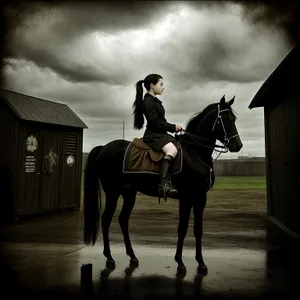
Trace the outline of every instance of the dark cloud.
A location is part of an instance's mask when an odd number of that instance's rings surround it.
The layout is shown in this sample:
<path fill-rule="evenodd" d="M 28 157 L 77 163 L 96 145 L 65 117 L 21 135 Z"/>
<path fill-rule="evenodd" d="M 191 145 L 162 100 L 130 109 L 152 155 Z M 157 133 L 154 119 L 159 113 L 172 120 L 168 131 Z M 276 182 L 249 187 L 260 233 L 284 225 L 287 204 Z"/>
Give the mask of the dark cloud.
<path fill-rule="evenodd" d="M 242 83 L 249 83 L 261 80 L 267 76 L 274 66 L 274 62 L 271 58 L 269 61 L 265 60 L 262 65 L 262 57 L 251 57 L 252 60 L 249 59 L 249 53 L 247 48 L 248 42 L 246 43 L 245 47 L 236 45 L 240 42 L 236 39 L 231 41 L 227 41 L 219 34 L 213 33 L 204 40 L 193 47 L 184 50 L 182 54 L 188 57 L 194 64 L 188 68 L 184 68 L 180 65 L 175 64 L 170 66 L 170 70 L 176 71 L 178 82 L 183 78 L 187 78 L 190 82 L 191 85 L 197 84 L 201 84 L 212 81 L 218 81 Z M 285 49 L 278 50 L 284 55 Z M 178 52 L 174 51 L 172 53 L 179 53 L 179 48 Z M 243 72 L 240 71 L 242 67 Z M 190 44 L 189 41 L 185 42 Z"/>
<path fill-rule="evenodd" d="M 69 41 L 88 32 L 95 30 L 99 30 L 108 33 L 112 33 L 118 30 L 140 28 L 151 23 L 151 22 L 167 13 L 162 8 L 170 4 L 170 2 L 164 1 L 147 1 L 143 2 L 135 1 L 130 2 L 112 1 L 50 1 L 12 1 L 12 3 L 7 4 L 4 9 L 5 39 L 6 44 L 5 51 L 5 55 L 9 55 L 14 52 L 18 37 L 16 34 L 16 28 L 24 32 L 35 26 L 37 21 L 42 18 L 42 21 L 48 21 L 53 17 L 60 16 L 51 27 L 51 32 L 62 39 Z"/>
<path fill-rule="evenodd" d="M 92 1 L 52 1 L 43 1 L 35 2 L 30 1 L 26 2 L 14 2 L 5 8 L 4 19 L 7 33 L 5 39 L 4 56 L 8 58 L 20 58 L 32 61 L 38 66 L 44 68 L 49 68 L 67 80 L 74 82 L 88 82 L 92 81 L 105 82 L 111 84 L 124 84 L 126 80 L 126 76 L 118 74 L 111 75 L 111 70 L 106 70 L 82 63 L 81 56 L 76 60 L 66 58 L 63 60 L 59 59 L 67 47 L 72 48 L 80 36 L 94 31 L 103 32 L 107 34 L 130 29 L 140 29 L 148 27 L 155 23 L 159 18 L 163 17 L 176 7 L 177 3 L 166 1 L 133 1 L 129 2 L 115 1 L 102 1 L 98 2 Z M 204 1 L 196 5 L 207 7 L 219 5 L 217 1 Z M 31 30 L 38 32 L 26 38 L 26 33 Z M 43 29 L 44 22 L 50 23 Z"/>
<path fill-rule="evenodd" d="M 70 38 L 78 36 L 87 31 L 101 29 L 106 32 L 114 32 L 120 29 L 127 29 L 145 26 L 168 13 L 169 7 L 178 4 L 167 1 L 132 1 L 128 2 L 124 1 L 57 1 L 11 1 L 5 7 L 4 21 L 6 33 L 12 33 L 15 28 L 24 26 L 28 18 L 33 20 L 37 13 L 43 12 L 51 18 L 53 11 L 58 10 L 62 14 L 62 18 L 57 22 L 53 29 L 56 34 Z M 196 9 L 221 8 L 231 3 L 240 4 L 245 8 L 245 16 L 255 24 L 264 24 L 268 26 L 275 26 L 283 29 L 286 33 L 292 44 L 299 43 L 300 37 L 300 1 L 250 1 L 186 1 L 185 3 Z"/>
<path fill-rule="evenodd" d="M 67 80 L 75 82 L 87 82 L 91 81 L 106 82 L 112 84 L 121 84 L 121 79 L 116 76 L 109 76 L 109 70 L 101 72 L 92 66 L 86 66 L 80 63 L 80 56 L 76 62 L 71 60 L 60 61 L 58 57 L 64 50 L 65 45 L 73 46 L 72 42 L 84 34 L 96 30 L 107 34 L 121 30 L 142 27 L 146 24 L 149 25 L 152 21 L 166 13 L 161 8 L 168 4 L 163 1 L 159 2 L 129 2 L 113 1 L 113 3 L 106 1 L 97 2 L 71 1 L 49 1 L 31 2 L 33 1 L 19 2 L 15 1 L 5 6 L 4 13 L 5 34 L 4 41 L 4 57 L 9 58 L 14 58 L 16 57 L 34 61 L 37 66 L 44 68 L 49 68 Z M 40 26 L 42 30 L 43 22 L 50 22 L 52 17 L 55 20 L 44 32 L 43 38 L 37 39 L 35 43 L 26 43 L 24 36 L 27 32 Z M 31 36 L 31 41 L 36 38 Z"/>
<path fill-rule="evenodd" d="M 231 7 L 229 2 L 221 8 L 217 5 L 211 10 L 198 8 L 195 3 L 198 13 L 191 16 L 188 27 L 191 33 L 183 34 L 184 30 L 171 33 L 172 38 L 165 44 L 160 47 L 161 51 L 160 56 L 165 67 L 175 78 L 171 78 L 180 86 L 183 78 L 185 83 L 185 88 L 198 84 L 202 85 L 208 82 L 215 81 L 245 83 L 249 83 L 265 79 L 279 62 L 278 57 L 283 59 L 287 52 L 287 48 L 284 42 L 277 43 L 278 39 L 285 40 L 278 31 L 270 31 L 266 28 L 262 31 L 252 26 L 251 22 L 243 23 L 240 19 L 240 10 Z M 277 47 L 269 50 L 266 49 L 275 42 Z M 181 27 L 185 27 L 184 23 Z"/>
<path fill-rule="evenodd" d="M 269 70 L 264 66 L 258 73 L 257 65 L 251 61 L 246 68 L 241 73 L 241 67 L 238 62 L 243 61 L 246 57 L 247 50 L 243 47 L 237 48 L 235 43 L 232 45 L 230 41 L 225 41 L 221 35 L 214 34 L 206 42 L 203 46 L 200 57 L 198 57 L 201 67 L 194 70 L 194 74 L 191 75 L 196 78 L 204 77 L 208 80 L 221 80 L 229 82 L 244 83 L 248 83 L 260 80 L 266 75 Z"/>
<path fill-rule="evenodd" d="M 113 77 L 109 70 L 100 72 L 102 70 L 96 67 L 97 63 L 95 65 L 87 64 L 89 65 L 84 64 L 83 59 L 79 57 L 77 59 L 65 58 L 59 59 L 60 53 L 55 51 L 54 47 L 41 47 L 36 44 L 30 44 L 23 47 L 22 49 L 18 48 L 15 49 L 14 53 L 17 57 L 22 58 L 35 63 L 38 67 L 50 69 L 58 75 L 68 81 L 76 83 L 95 82 L 100 82 L 109 84 L 114 85 L 122 84 L 123 78 L 122 74 L 114 74 Z"/>
<path fill-rule="evenodd" d="M 293 46 L 300 43 L 300 1 L 296 0 L 297 1 L 252 1 L 233 1 L 231 2 L 240 4 L 244 7 L 245 11 L 245 18 L 246 18 L 256 25 L 260 25 L 262 24 L 269 27 L 273 27 L 277 28 L 282 29 L 285 33 L 291 46 Z"/>
<path fill-rule="evenodd" d="M 84 118 L 93 118 L 103 120 L 108 119 L 112 123 L 119 119 L 125 118 L 132 112 L 123 99 L 124 94 L 128 94 L 128 89 L 121 86 L 113 86 L 102 83 L 98 84 L 92 83 L 80 83 L 74 84 L 57 77 L 56 73 L 46 72 L 42 68 L 37 68 L 32 62 L 11 60 L 7 60 L 7 65 L 5 73 L 6 83 L 3 87 L 7 89 L 45 99 L 67 104 L 79 115 Z M 133 92 L 132 94 L 132 102 L 133 100 Z"/>
<path fill-rule="evenodd" d="M 48 2 L 21 2 L 13 7 L 5 8 L 5 21 L 9 24 L 4 51 L 5 57 L 14 57 L 32 61 L 41 68 L 50 69 L 66 80 L 76 83 L 85 82 L 101 82 L 113 85 L 124 85 L 132 83 L 132 78 L 128 75 L 133 68 L 122 68 L 118 57 L 115 58 L 115 65 L 111 64 L 109 67 L 98 57 L 87 54 L 86 49 L 76 48 L 85 33 L 100 32 L 110 33 L 123 32 L 129 29 L 148 28 L 160 18 L 172 11 L 181 3 L 164 1 L 139 1 L 127 2 L 115 1 L 87 2 L 79 1 L 71 2 L 67 1 L 57 2 L 46 1 Z M 240 47 L 240 40 L 234 40 L 231 36 L 226 37 L 221 29 L 221 25 L 217 28 L 207 28 L 209 34 L 201 38 L 196 34 L 203 29 L 199 26 L 194 28 L 195 33 L 184 36 L 179 33 L 173 32 L 173 37 L 165 44 L 160 45 L 161 49 L 160 60 L 169 71 L 177 74 L 175 80 L 180 81 L 183 76 L 192 85 L 213 80 L 219 80 L 235 82 L 250 82 L 264 79 L 272 68 L 272 60 L 262 65 L 260 57 L 243 67 L 244 71 L 240 73 L 240 61 L 246 60 L 249 42 Z M 232 2 L 220 1 L 189 1 L 185 3 L 202 13 L 209 10 L 218 13 L 211 16 L 222 19 L 222 12 Z M 247 40 L 255 44 L 257 36 L 246 36 Z M 92 44 L 90 51 L 96 53 L 97 44 Z M 250 5 L 245 11 L 246 15 L 250 15 Z M 123 48 L 124 52 L 130 52 L 130 49 Z M 25 34 L 32 30 L 34 34 Z M 188 65 L 184 64 L 188 57 Z M 257 14 L 251 14 L 254 19 Z M 87 44 L 92 41 L 81 42 Z M 261 71 L 257 70 L 261 65 Z M 179 65 L 177 61 L 183 62 Z M 218 22 L 217 18 L 213 22 Z M 187 49 L 186 44 L 190 44 Z"/>
<path fill-rule="evenodd" d="M 117 29 L 124 28 L 131 28 L 140 27 L 152 21 L 156 17 L 162 16 L 166 12 L 161 10 L 162 7 L 171 3 L 167 1 L 133 1 L 129 2 L 115 1 L 28 1 L 24 2 L 18 1 L 12 1 L 5 5 L 5 20 L 9 30 L 18 27 L 23 27 L 26 21 L 30 20 L 28 26 L 34 22 L 34 16 L 40 13 L 45 13 L 48 18 L 52 17 L 53 12 L 59 12 L 62 18 L 56 22 L 57 25 L 53 27 L 56 34 L 68 37 L 76 37 L 86 31 L 102 28 L 105 32 L 113 32 Z M 117 21 L 115 16 L 118 16 Z"/>

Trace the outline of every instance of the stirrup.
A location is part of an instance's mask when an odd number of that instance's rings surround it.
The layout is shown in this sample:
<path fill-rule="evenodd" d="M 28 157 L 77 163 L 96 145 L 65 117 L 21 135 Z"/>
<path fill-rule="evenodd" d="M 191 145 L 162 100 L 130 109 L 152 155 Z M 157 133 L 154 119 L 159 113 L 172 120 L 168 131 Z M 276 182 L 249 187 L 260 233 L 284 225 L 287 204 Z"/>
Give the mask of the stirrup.
<path fill-rule="evenodd" d="M 167 201 L 166 190 L 166 185 L 169 183 L 169 184 L 172 188 L 178 192 L 173 186 L 171 182 L 166 182 L 162 187 L 163 191 L 163 198 L 165 199 L 165 203 Z M 158 194 L 158 198 L 159 204 L 160 202 L 160 198 L 161 198 Z M 157 193 L 159 194 L 161 193 Z"/>
<path fill-rule="evenodd" d="M 163 192 L 163 198 L 165 199 L 165 203 L 167 201 L 166 192 L 166 188 L 165 190 L 166 183 L 162 186 Z M 161 198 L 158 194 L 158 202 L 160 203 L 160 200 Z M 158 192 L 159 195 L 161 193 Z"/>
<path fill-rule="evenodd" d="M 158 201 L 160 205 L 160 198 L 161 200 L 160 196 L 158 196 Z M 164 195 L 165 203 L 167 201 L 167 197 L 165 196 Z"/>

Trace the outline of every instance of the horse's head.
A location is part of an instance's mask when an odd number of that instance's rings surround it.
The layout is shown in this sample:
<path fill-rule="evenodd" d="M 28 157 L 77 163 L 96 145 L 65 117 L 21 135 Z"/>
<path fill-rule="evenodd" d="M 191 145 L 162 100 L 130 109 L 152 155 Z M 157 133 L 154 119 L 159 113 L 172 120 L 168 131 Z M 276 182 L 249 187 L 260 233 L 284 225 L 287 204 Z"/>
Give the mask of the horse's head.
<path fill-rule="evenodd" d="M 208 105 L 203 111 L 195 116 L 188 124 L 186 129 L 187 133 L 189 131 L 202 137 L 218 140 L 224 144 L 228 148 L 230 152 L 239 152 L 243 146 L 235 123 L 236 117 L 231 107 L 234 102 L 235 98 L 234 96 L 230 101 L 226 102 L 224 95 L 219 102 Z"/>
<path fill-rule="evenodd" d="M 231 107 L 234 102 L 235 96 L 228 102 L 225 101 L 225 96 L 223 96 L 220 101 L 216 106 L 215 121 L 212 130 L 215 134 L 216 138 L 226 146 L 227 146 L 230 152 L 239 152 L 243 146 L 235 123 L 236 117 Z"/>

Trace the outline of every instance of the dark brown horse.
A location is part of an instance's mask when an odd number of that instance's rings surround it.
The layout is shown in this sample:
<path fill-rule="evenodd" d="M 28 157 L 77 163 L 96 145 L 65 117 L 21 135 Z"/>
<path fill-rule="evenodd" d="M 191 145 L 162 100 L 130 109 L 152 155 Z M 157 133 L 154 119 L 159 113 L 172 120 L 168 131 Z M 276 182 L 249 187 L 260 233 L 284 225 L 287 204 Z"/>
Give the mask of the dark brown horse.
<path fill-rule="evenodd" d="M 179 210 L 178 239 L 175 261 L 178 265 L 178 271 L 187 271 L 182 259 L 182 253 L 184 241 L 187 232 L 190 215 L 192 208 L 194 215 L 194 234 L 196 242 L 196 253 L 195 258 L 198 263 L 198 272 L 207 272 L 207 268 L 204 262 L 202 254 L 202 235 L 203 229 L 202 224 L 203 212 L 206 204 L 207 192 L 213 186 L 215 179 L 213 170 L 212 153 L 216 146 L 216 140 L 220 141 L 225 149 L 231 152 L 238 152 L 243 147 L 235 123 L 236 118 L 231 107 L 235 98 L 226 103 L 224 95 L 219 102 L 208 105 L 203 111 L 193 117 L 188 123 L 184 135 L 175 135 L 183 150 L 183 158 L 182 171 L 172 176 L 172 181 L 178 190 Z M 105 193 L 106 199 L 105 209 L 101 221 L 104 247 L 103 253 L 107 260 L 107 266 L 114 266 L 115 262 L 111 254 L 109 239 L 109 229 L 120 195 L 123 197 L 123 206 L 118 219 L 122 231 L 127 254 L 130 258 L 130 265 L 137 266 L 139 262 L 132 247 L 128 228 L 130 215 L 135 204 L 137 191 L 150 196 L 157 197 L 159 176 L 148 174 L 126 174 L 121 171 L 125 152 L 130 141 L 122 140 L 114 140 L 103 146 L 97 146 L 92 149 L 88 157 L 85 170 L 84 195 L 84 241 L 86 245 L 90 244 L 94 245 L 98 236 L 101 206 L 100 183 Z M 100 197 L 100 210 L 99 207 L 99 195 Z"/>

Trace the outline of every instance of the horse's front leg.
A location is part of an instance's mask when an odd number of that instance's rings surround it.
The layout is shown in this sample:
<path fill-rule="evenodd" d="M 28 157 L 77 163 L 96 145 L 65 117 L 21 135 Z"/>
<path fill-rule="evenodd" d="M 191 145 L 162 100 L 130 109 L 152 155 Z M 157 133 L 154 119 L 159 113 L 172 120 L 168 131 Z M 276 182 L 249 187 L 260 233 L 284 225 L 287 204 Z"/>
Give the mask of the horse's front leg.
<path fill-rule="evenodd" d="M 202 247 L 203 225 L 203 215 L 204 209 L 206 205 L 207 196 L 205 192 L 199 198 L 195 200 L 193 204 L 194 224 L 194 235 L 196 242 L 196 254 L 195 258 L 198 263 L 198 272 L 201 273 L 207 273 L 207 267 L 203 260 Z"/>
<path fill-rule="evenodd" d="M 176 252 L 175 257 L 175 261 L 177 262 L 178 266 L 178 272 L 185 272 L 186 268 L 182 260 L 182 255 L 184 240 L 186 236 L 188 228 L 190 216 L 192 205 L 189 201 L 189 199 L 184 199 L 180 198 L 179 205 L 179 214 L 178 235 L 178 239 Z"/>

